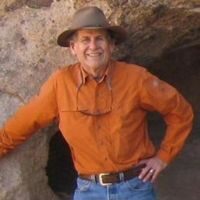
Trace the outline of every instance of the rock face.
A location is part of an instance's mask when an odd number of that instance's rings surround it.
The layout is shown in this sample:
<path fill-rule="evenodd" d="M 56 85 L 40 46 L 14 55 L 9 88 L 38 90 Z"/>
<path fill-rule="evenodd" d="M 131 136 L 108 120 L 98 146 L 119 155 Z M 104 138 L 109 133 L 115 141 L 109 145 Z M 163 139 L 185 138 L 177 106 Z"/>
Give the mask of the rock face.
<path fill-rule="evenodd" d="M 37 93 L 42 84 L 52 72 L 61 67 L 76 61 L 71 56 L 68 50 L 57 46 L 56 41 L 58 34 L 67 28 L 70 22 L 70 18 L 76 9 L 88 5 L 94 5 L 102 8 L 112 23 L 123 25 L 127 30 L 129 34 L 128 40 L 116 50 L 114 57 L 118 59 L 136 63 L 144 66 L 163 79 L 176 86 L 186 97 L 192 104 L 197 115 L 200 110 L 200 91 L 198 88 L 200 84 L 200 72 L 199 68 L 200 58 L 200 0 L 116 0 L 101 0 L 103 1 L 77 0 L 70 1 L 62 0 L 2 0 L 0 3 L 0 112 L 0 126 L 15 112 L 17 108 L 27 102 L 33 95 Z M 49 141 L 53 133 L 56 133 L 55 126 L 43 130 L 35 135 L 25 144 L 18 148 L 0 161 L 0 200 L 41 200 L 48 199 L 55 200 L 59 198 L 52 191 L 49 186 L 45 170 L 48 158 Z M 166 194 L 162 189 L 159 194 L 163 200 L 176 200 L 171 190 L 172 196 Z M 166 179 L 162 179 L 159 183 L 162 187 L 166 187 L 167 183 Z M 193 146 L 189 146 L 187 152 L 190 151 Z M 199 195 L 197 198 L 193 197 L 193 200 L 200 199 Z M 184 199 L 184 196 L 176 199 Z M 196 122 L 196 128 L 199 128 Z"/>

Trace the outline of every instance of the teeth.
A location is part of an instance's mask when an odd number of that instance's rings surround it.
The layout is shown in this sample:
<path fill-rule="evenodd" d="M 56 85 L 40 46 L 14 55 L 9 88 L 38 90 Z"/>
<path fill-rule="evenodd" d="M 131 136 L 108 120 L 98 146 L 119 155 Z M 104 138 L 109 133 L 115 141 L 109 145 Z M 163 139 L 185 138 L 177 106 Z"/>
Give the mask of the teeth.
<path fill-rule="evenodd" d="M 88 53 L 85 55 L 92 57 L 97 57 L 101 55 L 101 53 L 99 52 L 91 52 L 93 53 Z"/>
<path fill-rule="evenodd" d="M 95 57 L 101 55 L 98 53 L 91 53 L 93 54 L 88 54 L 88 56 Z"/>

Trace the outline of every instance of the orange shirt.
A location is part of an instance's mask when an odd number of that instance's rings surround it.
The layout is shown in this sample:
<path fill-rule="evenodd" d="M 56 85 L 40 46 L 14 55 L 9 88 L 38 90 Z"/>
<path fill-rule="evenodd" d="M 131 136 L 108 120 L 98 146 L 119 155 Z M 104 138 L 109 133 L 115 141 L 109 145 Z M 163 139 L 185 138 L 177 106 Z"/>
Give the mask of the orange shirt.
<path fill-rule="evenodd" d="M 97 82 L 80 69 L 80 64 L 74 64 L 59 70 L 53 74 L 43 86 L 39 94 L 31 99 L 30 103 L 20 108 L 16 114 L 6 122 L 4 126 L 0 131 L 0 155 L 2 155 L 31 136 L 36 130 L 46 125 L 56 119 L 59 121 L 59 127 L 64 137 L 69 144 L 72 154 L 75 166 L 79 173 L 89 174 L 94 173 L 120 171 L 131 167 L 143 159 L 156 155 L 165 162 L 169 163 L 181 149 L 187 136 L 191 130 L 193 115 L 191 107 L 177 91 L 171 86 L 151 74 L 145 69 L 136 65 L 112 61 L 104 76 Z M 147 122 L 146 116 L 148 111 L 157 111 L 162 114 L 167 125 L 166 134 L 162 142 L 157 152 L 148 135 Z"/>

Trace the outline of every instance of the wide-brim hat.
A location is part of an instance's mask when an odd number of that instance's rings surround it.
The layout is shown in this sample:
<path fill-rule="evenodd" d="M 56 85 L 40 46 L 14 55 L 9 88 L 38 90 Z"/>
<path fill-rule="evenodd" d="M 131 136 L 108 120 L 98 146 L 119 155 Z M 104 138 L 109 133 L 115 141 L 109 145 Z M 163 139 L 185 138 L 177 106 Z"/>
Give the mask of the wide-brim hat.
<path fill-rule="evenodd" d="M 106 18 L 102 10 L 97 7 L 92 6 L 90 7 L 85 7 L 81 9 L 80 9 L 76 12 L 75 13 L 72 19 L 70 27 L 58 36 L 57 41 L 58 45 L 62 46 L 63 47 L 69 47 L 71 36 L 78 30 L 83 29 L 105 29 L 109 31 L 114 39 L 115 39 L 115 43 L 118 44 L 122 42 L 126 39 L 126 34 L 127 36 L 125 29 L 120 26 L 115 25 L 111 25 Z"/>

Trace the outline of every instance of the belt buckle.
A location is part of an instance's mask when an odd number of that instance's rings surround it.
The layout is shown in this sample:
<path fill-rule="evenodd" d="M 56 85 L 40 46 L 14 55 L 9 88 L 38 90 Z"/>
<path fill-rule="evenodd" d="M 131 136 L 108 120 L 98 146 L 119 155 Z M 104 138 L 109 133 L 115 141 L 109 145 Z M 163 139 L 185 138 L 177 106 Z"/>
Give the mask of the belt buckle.
<path fill-rule="evenodd" d="M 105 186 L 112 185 L 112 183 L 103 183 L 103 181 L 102 177 L 106 175 L 109 175 L 109 173 L 100 173 L 99 176 L 99 181 L 100 185 Z"/>

